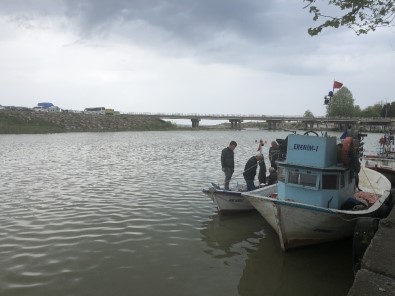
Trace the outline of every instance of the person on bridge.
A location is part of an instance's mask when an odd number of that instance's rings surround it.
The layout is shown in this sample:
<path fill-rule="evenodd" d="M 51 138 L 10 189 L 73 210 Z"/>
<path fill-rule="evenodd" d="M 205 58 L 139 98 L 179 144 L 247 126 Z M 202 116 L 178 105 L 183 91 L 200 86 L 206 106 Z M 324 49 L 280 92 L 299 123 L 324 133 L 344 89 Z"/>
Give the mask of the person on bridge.
<path fill-rule="evenodd" d="M 222 171 L 223 171 L 225 175 L 225 179 L 224 184 L 225 190 L 230 190 L 229 185 L 232 176 L 234 171 L 234 149 L 236 148 L 237 144 L 235 141 L 231 141 L 228 147 L 224 148 L 221 153 L 221 161 Z"/>
<path fill-rule="evenodd" d="M 259 162 L 263 160 L 263 155 L 259 151 L 256 155 L 251 157 L 247 162 L 244 169 L 243 175 L 246 182 L 247 187 L 247 191 L 255 190 L 258 187 L 255 187 L 254 181 L 256 174 L 256 170 L 258 163 Z"/>

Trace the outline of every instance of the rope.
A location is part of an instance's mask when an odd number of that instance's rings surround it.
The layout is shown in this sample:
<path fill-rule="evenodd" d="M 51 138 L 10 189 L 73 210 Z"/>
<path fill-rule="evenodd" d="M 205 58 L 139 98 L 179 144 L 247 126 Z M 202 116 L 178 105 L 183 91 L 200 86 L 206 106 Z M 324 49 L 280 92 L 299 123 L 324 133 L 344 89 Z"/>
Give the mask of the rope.
<path fill-rule="evenodd" d="M 368 181 L 373 192 L 376 196 L 380 196 L 379 195 L 375 190 L 375 189 L 372 184 L 369 178 L 368 178 L 365 170 L 363 170 L 365 176 Z M 384 204 L 383 203 L 380 199 L 379 197 L 378 201 L 380 204 Z"/>

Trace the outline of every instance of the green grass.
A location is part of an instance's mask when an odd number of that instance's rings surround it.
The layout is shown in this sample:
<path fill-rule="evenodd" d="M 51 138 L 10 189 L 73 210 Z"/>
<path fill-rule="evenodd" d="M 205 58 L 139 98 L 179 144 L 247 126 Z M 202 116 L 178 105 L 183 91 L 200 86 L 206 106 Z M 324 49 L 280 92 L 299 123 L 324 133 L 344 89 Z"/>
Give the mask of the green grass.
<path fill-rule="evenodd" d="M 38 119 L 27 120 L 21 117 L 15 115 L 15 113 L 9 114 L 1 111 L 0 116 L 0 134 L 22 134 L 27 133 L 25 134 L 46 133 L 58 133 L 66 131 L 61 127 L 46 121 Z"/>
<path fill-rule="evenodd" d="M 125 117 L 115 117 L 115 128 L 114 124 L 106 126 L 106 122 L 92 116 L 82 117 L 83 124 L 81 121 L 81 116 L 77 117 L 71 114 L 51 114 L 45 113 L 41 114 L 37 114 L 25 111 L 12 111 L 0 110 L 0 134 L 33 134 L 52 133 L 75 132 L 105 132 L 128 131 L 150 131 L 173 130 L 178 129 L 177 125 L 157 118 L 149 118 L 138 116 L 127 117 L 127 124 L 125 127 Z M 73 126 L 73 129 L 67 129 L 62 125 L 54 123 L 53 120 L 57 116 L 63 116 L 69 126 Z M 120 128 L 117 128 L 117 123 Z M 52 123 L 50 120 L 52 117 Z"/>

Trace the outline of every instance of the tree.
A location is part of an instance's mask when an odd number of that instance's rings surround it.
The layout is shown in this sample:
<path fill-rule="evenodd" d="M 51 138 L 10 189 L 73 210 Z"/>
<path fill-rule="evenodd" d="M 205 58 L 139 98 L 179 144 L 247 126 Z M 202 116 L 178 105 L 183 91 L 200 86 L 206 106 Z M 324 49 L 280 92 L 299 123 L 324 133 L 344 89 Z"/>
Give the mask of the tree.
<path fill-rule="evenodd" d="M 314 118 L 314 115 L 313 114 L 310 110 L 306 110 L 303 116 L 305 118 Z"/>
<path fill-rule="evenodd" d="M 369 106 L 363 110 L 362 111 L 361 113 L 361 117 L 379 117 L 381 116 L 381 112 L 383 108 L 382 104 L 380 103 L 378 103 L 372 106 Z"/>
<path fill-rule="evenodd" d="M 309 12 L 314 15 L 313 20 L 316 21 L 321 18 L 326 20 L 320 25 L 308 29 L 308 33 L 312 36 L 318 35 L 323 29 L 328 27 L 337 28 L 344 26 L 354 30 L 357 35 L 366 34 L 371 31 L 375 31 L 379 27 L 391 26 L 391 24 L 395 17 L 395 0 L 389 0 L 328 0 L 328 5 L 333 7 L 333 6 L 340 10 L 340 16 L 333 16 L 324 14 L 315 4 L 317 0 L 302 0 L 309 3 L 305 7 L 309 7 Z"/>
<path fill-rule="evenodd" d="M 392 103 L 387 103 L 383 105 L 381 110 L 380 115 L 382 117 L 395 117 L 395 102 L 390 102 Z"/>
<path fill-rule="evenodd" d="M 362 111 L 359 105 L 355 105 L 354 107 L 353 114 L 354 117 L 361 117 Z"/>
<path fill-rule="evenodd" d="M 327 113 L 330 117 L 334 117 L 338 116 L 343 117 L 353 117 L 355 112 L 354 101 L 353 96 L 350 90 L 346 87 L 343 87 L 335 93 L 332 98 L 330 104 L 329 104 L 327 109 Z"/>

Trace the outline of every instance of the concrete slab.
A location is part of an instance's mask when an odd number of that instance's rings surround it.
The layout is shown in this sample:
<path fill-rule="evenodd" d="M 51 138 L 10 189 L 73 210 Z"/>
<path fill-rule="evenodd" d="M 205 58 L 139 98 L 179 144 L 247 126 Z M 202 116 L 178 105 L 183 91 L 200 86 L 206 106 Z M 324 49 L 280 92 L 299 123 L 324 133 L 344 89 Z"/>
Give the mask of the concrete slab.
<path fill-rule="evenodd" d="M 380 221 L 379 228 L 366 251 L 362 263 L 361 268 L 387 276 L 395 279 L 395 209 L 393 209 L 387 218 Z"/>
<path fill-rule="evenodd" d="M 395 280 L 391 278 L 369 271 L 365 269 L 362 269 L 358 271 L 353 284 L 347 296 L 374 296 L 378 295 L 385 296 L 395 296 Z"/>
<path fill-rule="evenodd" d="M 387 218 L 380 221 L 379 228 L 366 251 L 362 261 L 361 268 L 357 273 L 352 287 L 349 291 L 348 296 L 374 296 L 378 295 L 387 296 L 395 296 L 395 208 L 393 208 Z"/>

